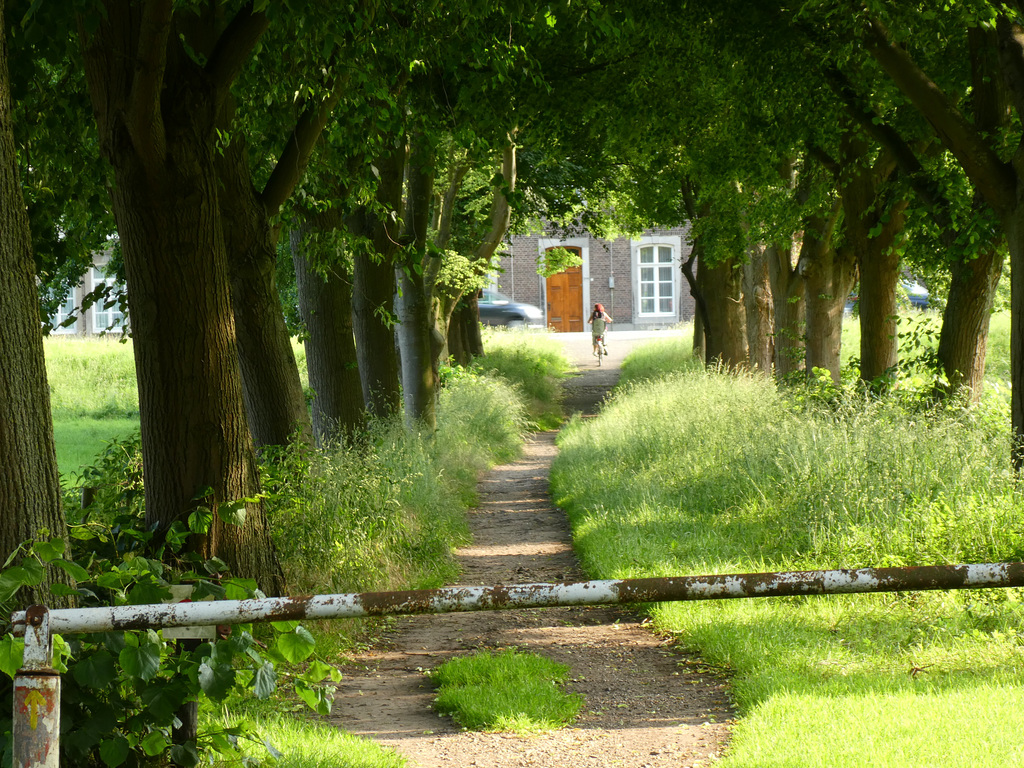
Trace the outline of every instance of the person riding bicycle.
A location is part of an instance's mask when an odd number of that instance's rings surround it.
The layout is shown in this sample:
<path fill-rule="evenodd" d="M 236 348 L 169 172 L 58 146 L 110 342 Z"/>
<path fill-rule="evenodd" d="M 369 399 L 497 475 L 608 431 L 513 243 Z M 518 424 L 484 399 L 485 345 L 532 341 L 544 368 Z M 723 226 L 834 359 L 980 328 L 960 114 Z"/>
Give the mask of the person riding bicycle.
<path fill-rule="evenodd" d="M 602 304 L 596 303 L 592 312 L 587 322 L 592 325 L 592 332 L 593 354 L 596 356 L 601 353 L 601 348 L 598 344 L 603 341 L 606 325 L 613 323 L 612 319 L 605 311 Z M 605 346 L 603 353 L 607 355 L 607 350 Z"/>

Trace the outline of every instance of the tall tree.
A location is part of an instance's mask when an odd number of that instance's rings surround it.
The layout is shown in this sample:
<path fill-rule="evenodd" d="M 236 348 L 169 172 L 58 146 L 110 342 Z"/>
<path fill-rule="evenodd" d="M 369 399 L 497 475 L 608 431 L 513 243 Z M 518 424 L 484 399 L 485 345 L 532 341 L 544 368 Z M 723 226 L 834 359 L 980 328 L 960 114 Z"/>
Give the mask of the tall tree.
<path fill-rule="evenodd" d="M 223 5 L 189 7 L 162 0 L 139 5 L 129 0 L 105 0 L 98 9 L 79 17 L 80 42 L 103 152 L 114 170 L 113 206 L 123 250 L 139 388 L 147 520 L 161 527 L 185 519 L 200 504 L 215 511 L 209 531 L 196 535 L 193 546 L 200 553 L 222 557 L 240 576 L 256 578 L 266 592 L 280 592 L 285 588 L 262 505 L 255 453 L 244 408 L 216 167 L 218 117 L 241 70 L 246 65 L 271 20 L 248 3 L 235 11 Z"/>
<path fill-rule="evenodd" d="M 55 451 L 49 395 L 28 220 L 18 174 L 11 118 L 12 111 L 7 61 L 7 32 L 4 1 L 0 0 L 0 313 L 5 319 L 0 326 L 0 553 L 6 558 L 21 542 L 42 536 L 66 539 L 66 527 L 61 508 L 61 496 Z M 38 596 L 53 605 L 51 597 Z"/>

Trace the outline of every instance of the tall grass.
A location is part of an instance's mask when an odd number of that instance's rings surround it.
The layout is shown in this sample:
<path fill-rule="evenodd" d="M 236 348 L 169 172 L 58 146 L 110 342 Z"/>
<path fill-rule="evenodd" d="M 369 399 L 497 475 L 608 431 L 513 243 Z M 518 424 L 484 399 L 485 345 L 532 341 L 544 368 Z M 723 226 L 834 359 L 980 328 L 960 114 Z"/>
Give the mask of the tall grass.
<path fill-rule="evenodd" d="M 119 337 L 106 337 L 75 338 L 58 336 L 45 338 L 45 352 L 53 415 L 55 420 L 63 421 L 79 418 L 101 419 L 106 418 L 138 418 L 139 410 L 133 351 L 130 342 L 121 342 Z"/>
<path fill-rule="evenodd" d="M 332 592 L 439 586 L 458 574 L 451 552 L 468 537 L 464 511 L 474 501 L 477 475 L 490 464 L 509 459 L 520 449 L 525 428 L 524 408 L 509 384 L 488 377 L 463 376 L 442 389 L 437 432 L 431 436 L 409 432 L 397 420 L 376 424 L 360 440 L 310 455 L 290 453 L 288 460 L 300 464 L 271 464 L 267 478 L 274 538 L 294 590 Z"/>
<path fill-rule="evenodd" d="M 600 578 L 821 568 L 1018 560 L 1024 558 L 1019 492 L 1009 467 L 1008 426 L 979 412 L 908 412 L 894 403 L 865 400 L 826 405 L 792 399 L 763 378 L 691 372 L 625 388 L 596 420 L 572 423 L 563 433 L 552 479 L 557 501 L 569 509 L 579 553 L 589 573 Z M 1024 698 L 1024 631 L 1020 589 L 953 593 L 773 599 L 661 605 L 653 610 L 657 623 L 710 661 L 734 671 L 733 692 L 743 715 L 727 766 L 917 766 L 951 764 L 935 755 L 971 756 L 971 765 L 1007 765 L 1019 761 Z M 978 712 L 999 712 L 998 716 L 977 724 Z"/>
<path fill-rule="evenodd" d="M 566 377 L 570 366 L 561 343 L 553 334 L 496 329 L 484 331 L 485 354 L 474 362 L 474 367 L 480 371 L 499 376 L 514 385 L 523 395 L 532 425 L 543 429 L 557 426 L 561 419 L 560 402 L 561 397 L 560 380 Z"/>

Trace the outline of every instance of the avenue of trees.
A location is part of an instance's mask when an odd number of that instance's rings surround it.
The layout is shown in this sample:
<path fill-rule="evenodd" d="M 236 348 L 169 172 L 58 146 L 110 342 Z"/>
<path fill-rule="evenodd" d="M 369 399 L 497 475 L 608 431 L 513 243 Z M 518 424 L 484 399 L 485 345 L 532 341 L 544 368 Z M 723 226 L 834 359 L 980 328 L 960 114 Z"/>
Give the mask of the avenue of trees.
<path fill-rule="evenodd" d="M 695 255 L 683 268 L 698 305 L 695 344 L 709 364 L 756 367 L 781 379 L 822 368 L 839 381 L 841 316 L 848 294 L 859 284 L 861 379 L 880 387 L 898 364 L 897 285 L 907 272 L 948 288 L 938 349 L 943 397 L 980 393 L 989 320 L 1007 253 L 1012 281 L 1012 424 L 1018 447 L 1024 430 L 1022 335 L 1024 259 L 1020 113 L 1024 108 L 1024 12 L 1019 4 L 970 1 L 938 11 L 929 4 L 814 2 L 799 6 L 721 2 L 358 2 L 344 6 L 313 0 L 274 3 L 83 0 L 74 4 L 0 0 L 0 402 L 0 548 L 6 554 L 42 528 L 59 537 L 63 530 L 40 322 L 98 249 L 113 248 L 124 279 L 139 388 L 147 524 L 166 527 L 202 505 L 214 511 L 212 529 L 190 542 L 195 551 L 220 558 L 269 593 L 285 591 L 260 495 L 257 456 L 262 446 L 329 443 L 374 419 L 403 413 L 410 429 L 433 430 L 440 361 L 465 361 L 481 350 L 474 295 L 509 231 L 543 221 L 605 233 L 689 222 Z M 282 264 L 292 264 L 313 399 L 306 404 L 278 285 Z"/>

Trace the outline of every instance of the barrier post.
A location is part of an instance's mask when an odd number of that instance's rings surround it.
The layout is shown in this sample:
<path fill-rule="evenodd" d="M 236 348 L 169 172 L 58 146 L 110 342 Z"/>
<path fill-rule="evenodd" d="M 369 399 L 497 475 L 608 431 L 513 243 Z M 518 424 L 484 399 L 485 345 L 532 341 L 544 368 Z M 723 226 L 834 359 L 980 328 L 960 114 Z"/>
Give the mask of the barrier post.
<path fill-rule="evenodd" d="M 22 667 L 17 673 L 14 683 L 13 729 L 13 768 L 59 768 L 60 690 L 60 675 L 52 667 L 52 643 L 49 630 L 49 612 L 44 606 L 32 605 L 25 612 L 25 647 Z"/>

